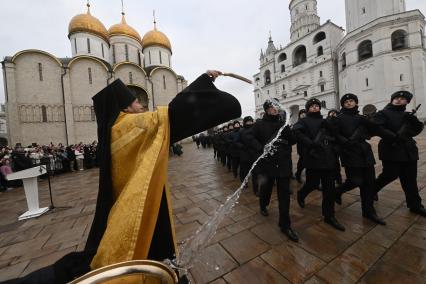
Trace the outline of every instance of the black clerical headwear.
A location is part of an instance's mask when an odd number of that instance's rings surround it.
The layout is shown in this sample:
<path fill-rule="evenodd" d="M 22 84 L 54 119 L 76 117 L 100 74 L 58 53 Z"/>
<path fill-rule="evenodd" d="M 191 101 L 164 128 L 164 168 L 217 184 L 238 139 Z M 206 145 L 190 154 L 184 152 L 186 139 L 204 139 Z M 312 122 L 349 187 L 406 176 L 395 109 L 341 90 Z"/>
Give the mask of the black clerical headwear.
<path fill-rule="evenodd" d="M 112 126 L 120 112 L 132 104 L 132 103 L 136 98 L 132 93 L 120 79 L 117 79 L 98 93 L 93 97 L 94 106 L 98 124 L 98 128 L 103 123 L 108 122 L 108 125 Z"/>

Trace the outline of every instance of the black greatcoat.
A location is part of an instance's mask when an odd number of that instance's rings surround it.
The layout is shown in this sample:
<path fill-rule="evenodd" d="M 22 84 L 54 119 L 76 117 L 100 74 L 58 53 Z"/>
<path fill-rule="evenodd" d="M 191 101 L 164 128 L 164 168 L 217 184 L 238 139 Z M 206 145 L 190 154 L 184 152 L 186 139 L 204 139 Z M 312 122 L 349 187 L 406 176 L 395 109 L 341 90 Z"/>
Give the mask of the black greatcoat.
<path fill-rule="evenodd" d="M 302 154 L 304 167 L 308 169 L 335 169 L 337 162 L 337 158 L 333 134 L 333 128 L 329 121 L 324 119 L 323 118 L 320 113 L 308 113 L 306 117 L 299 120 L 293 127 L 294 134 L 298 143 L 302 144 Z M 319 135 L 320 139 L 316 141 L 317 136 L 321 129 L 323 135 Z"/>
<path fill-rule="evenodd" d="M 27 284 L 56 283 L 66 283 L 90 271 L 90 262 L 95 254 L 106 227 L 108 215 L 113 203 L 112 192 L 110 143 L 111 139 L 111 129 L 120 111 L 128 106 L 135 99 L 129 90 L 120 80 L 116 80 L 104 89 L 93 98 L 98 125 L 98 148 L 100 168 L 99 190 L 95 215 L 84 251 L 72 253 L 65 256 L 52 265 L 32 273 L 24 278 L 12 280 L 4 283 L 23 283 Z M 174 143 L 223 123 L 241 116 L 241 107 L 237 99 L 231 95 L 221 91 L 215 87 L 211 79 L 207 74 L 203 74 L 173 99 L 169 105 L 170 135 L 170 142 Z M 163 196 L 154 236 L 149 255 L 159 256 L 170 251 L 164 247 L 162 238 L 167 238 L 169 232 L 162 232 L 166 226 L 161 221 L 168 219 L 167 214 L 167 207 Z M 153 248 L 157 250 L 152 252 Z"/>
<path fill-rule="evenodd" d="M 367 118 L 359 114 L 357 109 L 347 109 L 343 108 L 338 116 L 330 121 L 335 124 L 336 134 L 336 138 L 341 146 L 340 157 L 343 167 L 350 167 L 361 168 L 373 166 L 375 164 L 375 160 L 371 145 L 367 142 L 365 140 L 370 138 L 373 130 L 374 126 Z"/>
<path fill-rule="evenodd" d="M 236 144 L 239 149 L 240 160 L 242 164 L 245 163 L 252 165 L 255 160 L 259 157 L 259 152 L 251 146 L 251 140 L 250 142 L 251 137 L 250 130 L 253 126 L 247 127 L 247 126 L 243 128 L 242 128 L 239 134 L 238 140 L 235 142 Z"/>
<path fill-rule="evenodd" d="M 282 131 L 280 142 L 276 142 L 277 150 L 272 156 L 270 155 L 260 161 L 256 167 L 256 173 L 265 175 L 271 177 L 290 177 L 292 164 L 291 161 L 292 146 L 296 143 L 289 127 L 287 127 Z M 262 154 L 264 146 L 270 142 L 277 134 L 279 130 L 283 125 L 284 123 L 279 115 L 273 116 L 265 114 L 262 119 L 254 124 L 248 132 L 247 136 L 244 140 L 246 141 L 249 148 L 257 150 L 257 156 Z"/>
<path fill-rule="evenodd" d="M 238 141 L 240 134 L 240 129 L 233 130 L 233 131 L 229 133 L 227 137 L 229 141 L 230 145 L 229 149 L 230 155 L 234 158 L 239 158 L 240 156 L 239 145 L 236 144 L 236 141 Z"/>
<path fill-rule="evenodd" d="M 423 123 L 418 120 L 415 116 L 405 112 L 405 107 L 400 107 L 389 104 L 383 110 L 378 112 L 373 118 L 374 122 L 380 126 L 377 130 L 377 134 L 382 138 L 379 144 L 379 157 L 381 161 L 404 162 L 417 161 L 419 158 L 418 149 L 415 140 L 411 137 L 414 137 L 421 133 L 424 127 Z M 402 127 L 404 130 L 400 131 Z"/>

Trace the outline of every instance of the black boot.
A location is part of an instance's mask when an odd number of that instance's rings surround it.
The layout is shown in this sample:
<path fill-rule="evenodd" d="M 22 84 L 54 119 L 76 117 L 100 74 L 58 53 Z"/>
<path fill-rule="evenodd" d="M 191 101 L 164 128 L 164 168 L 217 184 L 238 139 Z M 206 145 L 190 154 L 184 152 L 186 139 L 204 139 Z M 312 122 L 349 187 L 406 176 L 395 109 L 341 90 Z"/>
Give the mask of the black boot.
<path fill-rule="evenodd" d="M 379 201 L 378 194 L 376 193 L 373 198 L 375 202 L 376 201 L 377 203 L 378 199 Z"/>
<path fill-rule="evenodd" d="M 303 197 L 302 196 L 300 191 L 298 191 L 297 194 L 297 201 L 299 205 L 301 208 L 305 208 L 305 202 Z"/>
<path fill-rule="evenodd" d="M 338 190 L 336 193 L 335 200 L 335 201 L 338 205 L 342 205 L 342 192 Z"/>
<path fill-rule="evenodd" d="M 282 233 L 284 233 L 290 240 L 294 242 L 298 242 L 299 240 L 299 238 L 296 232 L 290 227 L 291 228 L 284 229 L 286 228 L 281 228 Z"/>
<path fill-rule="evenodd" d="M 265 216 L 265 217 L 269 216 L 269 214 L 267 208 L 261 208 L 260 211 L 261 215 Z"/>
<path fill-rule="evenodd" d="M 330 225 L 336 229 L 341 231 L 345 231 L 345 227 L 341 224 L 339 223 L 335 217 L 329 217 L 324 219 L 324 222 Z"/>
<path fill-rule="evenodd" d="M 410 211 L 413 213 L 417 214 L 421 216 L 426 217 L 426 209 L 424 207 L 421 207 L 413 209 L 411 207 Z"/>
<path fill-rule="evenodd" d="M 363 214 L 363 217 L 368 219 L 376 223 L 384 226 L 385 224 L 386 226 L 386 222 L 375 213 L 372 213 L 368 214 Z"/>

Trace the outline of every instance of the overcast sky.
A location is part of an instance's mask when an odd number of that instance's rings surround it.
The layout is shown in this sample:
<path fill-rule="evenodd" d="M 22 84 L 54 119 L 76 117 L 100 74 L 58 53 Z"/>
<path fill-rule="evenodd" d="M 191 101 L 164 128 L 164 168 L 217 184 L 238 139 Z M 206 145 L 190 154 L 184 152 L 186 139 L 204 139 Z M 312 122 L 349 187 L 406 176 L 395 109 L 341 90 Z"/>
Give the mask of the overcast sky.
<path fill-rule="evenodd" d="M 250 1 L 244 0 L 218 0 L 214 1 L 198 0 L 124 0 L 127 23 L 135 28 L 142 36 L 153 27 L 152 20 L 152 10 L 156 10 L 158 29 L 164 32 L 170 39 L 173 51 L 172 66 L 177 73 L 183 76 L 190 82 L 203 72 L 209 68 L 240 74 L 249 78 L 258 72 L 260 48 L 266 49 L 269 32 L 270 30 L 276 47 L 288 45 L 289 39 L 290 19 L 287 0 Z M 39 49 L 47 51 L 59 57 L 71 57 L 71 46 L 67 36 L 69 22 L 73 16 L 86 11 L 85 0 L 22 0 L 8 1 L 2 0 L 0 6 L 1 13 L 0 22 L 0 58 L 13 55 L 20 50 L 29 49 Z M 218 87 L 235 95 L 243 105 L 243 115 L 253 115 L 255 108 L 251 85 L 229 78 L 221 78 L 216 82 Z M 120 21 L 121 0 L 91 0 L 91 13 L 103 22 L 107 29 Z M 330 19 L 336 24 L 345 28 L 345 19 L 344 0 L 318 0 L 318 11 L 322 23 Z M 426 12 L 426 0 L 406 0 L 408 10 L 419 9 L 424 13 Z M 0 76 L 0 101 L 4 102 L 3 76 Z"/>

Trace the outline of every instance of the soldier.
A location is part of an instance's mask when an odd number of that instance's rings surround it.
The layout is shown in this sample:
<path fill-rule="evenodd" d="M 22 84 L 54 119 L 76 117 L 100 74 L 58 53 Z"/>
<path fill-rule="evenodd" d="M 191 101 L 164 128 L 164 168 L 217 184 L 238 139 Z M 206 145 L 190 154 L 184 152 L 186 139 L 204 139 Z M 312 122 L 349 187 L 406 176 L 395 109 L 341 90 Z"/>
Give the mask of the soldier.
<path fill-rule="evenodd" d="M 424 127 L 423 123 L 419 121 L 415 115 L 415 111 L 409 113 L 405 111 L 413 96 L 410 92 L 404 91 L 395 92 L 391 97 L 391 103 L 387 105 L 384 109 L 376 114 L 373 119 L 380 127 L 378 133 L 381 138 L 379 145 L 379 158 L 382 162 L 383 170 L 376 180 L 375 189 L 377 193 L 388 184 L 398 178 L 399 178 L 406 197 L 407 206 L 411 212 L 421 215 L 426 218 L 426 211 L 422 204 L 422 201 L 418 191 L 417 181 L 417 161 L 419 160 L 418 149 L 413 138 L 418 135 L 423 131 Z"/>
<path fill-rule="evenodd" d="M 307 111 L 307 116 L 296 123 L 293 128 L 297 141 L 302 144 L 303 158 L 303 163 L 306 169 L 306 181 L 304 185 L 297 194 L 297 199 L 298 203 L 301 208 L 305 208 L 305 197 L 316 188 L 321 181 L 323 198 L 322 203 L 322 213 L 324 217 L 324 222 L 341 231 L 345 231 L 345 227 L 336 220 L 335 215 L 334 207 L 335 197 L 335 187 L 334 183 L 335 169 L 337 158 L 334 147 L 334 138 L 332 135 L 332 128 L 328 120 L 323 119 L 321 112 L 321 102 L 317 99 L 313 98 L 307 101 L 305 108 Z"/>
<path fill-rule="evenodd" d="M 304 169 L 303 162 L 302 164 L 303 159 L 302 154 L 302 145 L 303 144 L 299 143 L 297 145 L 297 153 L 299 157 L 297 164 L 297 168 L 295 176 L 297 181 L 300 183 L 302 183 L 301 176 L 302 172 Z M 307 110 L 303 109 L 299 111 L 298 116 L 299 120 L 305 117 L 306 117 L 306 111 Z"/>
<path fill-rule="evenodd" d="M 233 131 L 230 133 L 229 138 L 231 142 L 230 143 L 229 150 L 231 158 L 232 170 L 234 178 L 238 178 L 238 172 L 240 165 L 240 152 L 237 144 L 236 143 L 239 137 L 240 129 L 240 122 L 236 120 L 236 121 L 233 122 Z"/>
<path fill-rule="evenodd" d="M 336 127 L 336 137 L 338 142 L 341 146 L 340 156 L 346 175 L 346 181 L 336 189 L 336 203 L 342 204 L 341 195 L 359 186 L 360 189 L 362 212 L 363 217 L 382 225 L 386 224 L 382 219 L 378 217 L 374 208 L 374 196 L 375 168 L 374 170 L 375 161 L 372 149 L 370 145 L 366 140 L 371 138 L 373 129 L 372 123 L 365 117 L 359 114 L 358 107 L 358 97 L 353 94 L 346 94 L 341 99 L 341 112 L 333 121 Z"/>
<path fill-rule="evenodd" d="M 237 147 L 239 148 L 240 156 L 240 172 L 239 174 L 240 178 L 241 183 L 247 175 L 250 169 L 259 156 L 258 151 L 250 146 L 251 144 L 249 140 L 249 132 L 253 125 L 253 118 L 250 116 L 248 116 L 243 119 L 243 129 L 238 133 L 240 134 L 236 143 Z M 258 188 L 257 175 L 254 170 L 252 174 L 252 185 L 254 194 L 258 197 Z"/>
<path fill-rule="evenodd" d="M 226 134 L 224 136 L 224 146 L 226 158 L 226 165 L 229 172 L 233 171 L 232 170 L 232 160 L 231 151 L 232 139 L 231 134 L 232 134 L 234 130 L 234 126 L 233 123 L 229 123 L 228 126 L 228 130 Z"/>
<path fill-rule="evenodd" d="M 268 216 L 267 206 L 269 205 L 274 183 L 276 182 L 277 186 L 277 190 L 279 213 L 279 226 L 282 231 L 291 241 L 298 242 L 298 237 L 291 227 L 289 211 L 290 203 L 290 192 L 291 158 L 292 146 L 295 142 L 290 128 L 287 126 L 283 131 L 279 140 L 274 144 L 277 148 L 275 153 L 260 161 L 256 168 L 260 186 L 260 196 L 259 200 L 260 206 L 260 211 L 263 216 Z M 250 141 L 250 146 L 259 153 L 262 153 L 264 146 L 270 142 L 277 134 L 280 128 L 284 125 L 284 121 L 277 108 L 272 101 L 266 100 L 263 106 L 265 113 L 261 121 L 257 122 L 250 130 L 250 134 L 247 140 Z"/>

